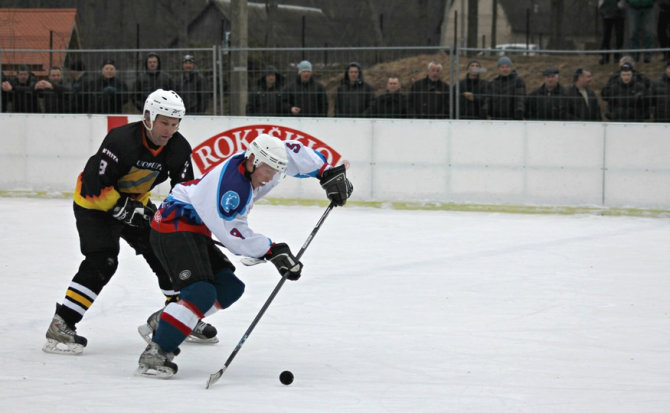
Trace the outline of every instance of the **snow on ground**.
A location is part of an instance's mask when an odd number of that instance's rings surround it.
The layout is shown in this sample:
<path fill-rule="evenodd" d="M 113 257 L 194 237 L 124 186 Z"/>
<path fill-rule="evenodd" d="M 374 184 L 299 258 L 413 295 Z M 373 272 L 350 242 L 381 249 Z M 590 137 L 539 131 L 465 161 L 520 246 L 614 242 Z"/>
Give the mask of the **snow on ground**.
<path fill-rule="evenodd" d="M 667 412 L 670 401 L 670 266 L 668 220 L 656 218 L 536 215 L 392 210 L 346 207 L 333 210 L 302 259 L 306 267 L 300 282 L 287 282 L 222 378 L 209 391 L 204 388 L 208 375 L 220 369 L 280 278 L 272 265 L 238 266 L 238 275 L 247 285 L 246 293 L 236 305 L 207 319 L 219 329 L 219 345 L 183 344 L 178 374 L 170 380 L 146 379 L 133 374 L 144 345 L 135 328 L 163 303 L 156 281 L 145 263 L 124 244 L 117 273 L 77 328 L 90 342 L 82 356 L 54 356 L 41 352 L 45 330 L 81 259 L 70 201 L 42 199 L 0 199 L 2 222 L 0 312 L 4 317 L 0 327 L 0 398 L 3 412 L 166 412 L 179 411 L 284 412 Z M 282 207 L 258 205 L 251 216 L 251 227 L 298 250 L 324 210 L 319 207 Z M 281 385 L 277 377 L 282 370 L 292 370 L 296 377 L 292 386 Z"/>

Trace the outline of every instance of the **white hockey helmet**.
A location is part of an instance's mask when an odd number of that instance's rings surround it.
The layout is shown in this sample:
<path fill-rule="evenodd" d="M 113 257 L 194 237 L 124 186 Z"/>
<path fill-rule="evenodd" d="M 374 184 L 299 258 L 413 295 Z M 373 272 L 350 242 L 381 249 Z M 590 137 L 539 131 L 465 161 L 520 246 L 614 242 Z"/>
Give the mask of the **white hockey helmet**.
<path fill-rule="evenodd" d="M 255 169 L 261 162 L 266 164 L 280 172 L 284 172 L 288 163 L 288 157 L 285 144 L 279 139 L 267 134 L 260 134 L 250 143 L 244 157 L 249 158 L 253 153 L 254 157 L 253 165 Z"/>
<path fill-rule="evenodd" d="M 182 99 L 176 92 L 169 90 L 157 89 L 148 96 L 145 102 L 143 113 L 149 112 L 150 122 L 150 131 L 153 127 L 153 122 L 159 114 L 164 116 L 181 119 L 185 116 L 185 107 Z"/>

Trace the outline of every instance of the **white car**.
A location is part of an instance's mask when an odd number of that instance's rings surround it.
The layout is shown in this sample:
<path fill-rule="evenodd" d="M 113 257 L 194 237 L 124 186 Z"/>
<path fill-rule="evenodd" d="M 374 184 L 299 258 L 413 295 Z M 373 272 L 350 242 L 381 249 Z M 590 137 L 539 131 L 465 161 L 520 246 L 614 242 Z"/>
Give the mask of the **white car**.
<path fill-rule="evenodd" d="M 501 56 L 506 54 L 507 52 L 511 51 L 515 52 L 519 51 L 523 51 L 523 56 L 534 56 L 539 48 L 537 44 L 514 43 L 508 44 L 501 44 L 496 46 L 497 54 Z"/>

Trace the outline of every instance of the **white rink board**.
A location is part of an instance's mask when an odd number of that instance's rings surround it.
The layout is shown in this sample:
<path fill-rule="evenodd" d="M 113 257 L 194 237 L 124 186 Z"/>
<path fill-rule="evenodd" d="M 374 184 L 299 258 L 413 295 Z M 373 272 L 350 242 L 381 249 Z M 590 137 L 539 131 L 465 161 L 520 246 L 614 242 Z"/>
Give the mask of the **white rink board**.
<path fill-rule="evenodd" d="M 642 124 L 483 121 L 349 119 L 335 118 L 265 118 L 192 116 L 183 120 L 180 130 L 194 147 L 211 137 L 231 129 L 251 125 L 281 125 L 313 136 L 330 146 L 351 162 L 350 177 L 356 188 L 352 199 L 366 201 L 445 202 L 523 205 L 593 206 L 670 209 L 670 132 L 668 124 Z M 107 129 L 107 117 L 103 115 L 0 114 L 0 190 L 72 191 L 76 177 L 105 136 Z M 324 196 L 318 184 L 288 179 L 271 195 L 281 198 L 318 199 Z M 163 184 L 153 192 L 158 198 L 168 192 L 168 184 Z M 139 115 L 127 116 L 130 122 L 140 119 Z"/>

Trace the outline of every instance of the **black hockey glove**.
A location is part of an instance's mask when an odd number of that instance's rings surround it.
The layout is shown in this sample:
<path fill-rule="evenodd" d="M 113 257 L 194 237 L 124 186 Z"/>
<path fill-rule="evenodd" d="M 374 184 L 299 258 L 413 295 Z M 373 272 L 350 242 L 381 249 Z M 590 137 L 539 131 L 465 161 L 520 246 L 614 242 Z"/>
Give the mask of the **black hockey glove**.
<path fill-rule="evenodd" d="M 281 275 L 288 272 L 287 279 L 294 281 L 299 279 L 301 275 L 302 263 L 291 253 L 290 249 L 286 243 L 279 243 L 277 244 L 273 244 L 269 253 L 265 255 L 265 258 L 273 263 L 276 267 Z"/>
<path fill-rule="evenodd" d="M 149 207 L 144 205 L 141 202 L 128 197 L 121 197 L 111 211 L 112 216 L 116 219 L 132 227 L 140 227 L 148 224 L 152 218 L 156 208 L 151 203 Z"/>
<path fill-rule="evenodd" d="M 320 183 L 326 192 L 328 198 L 332 201 L 335 206 L 343 206 L 352 193 L 353 189 L 352 185 L 346 176 L 346 168 L 343 164 L 338 166 L 331 168 L 323 172 L 320 179 Z"/>

